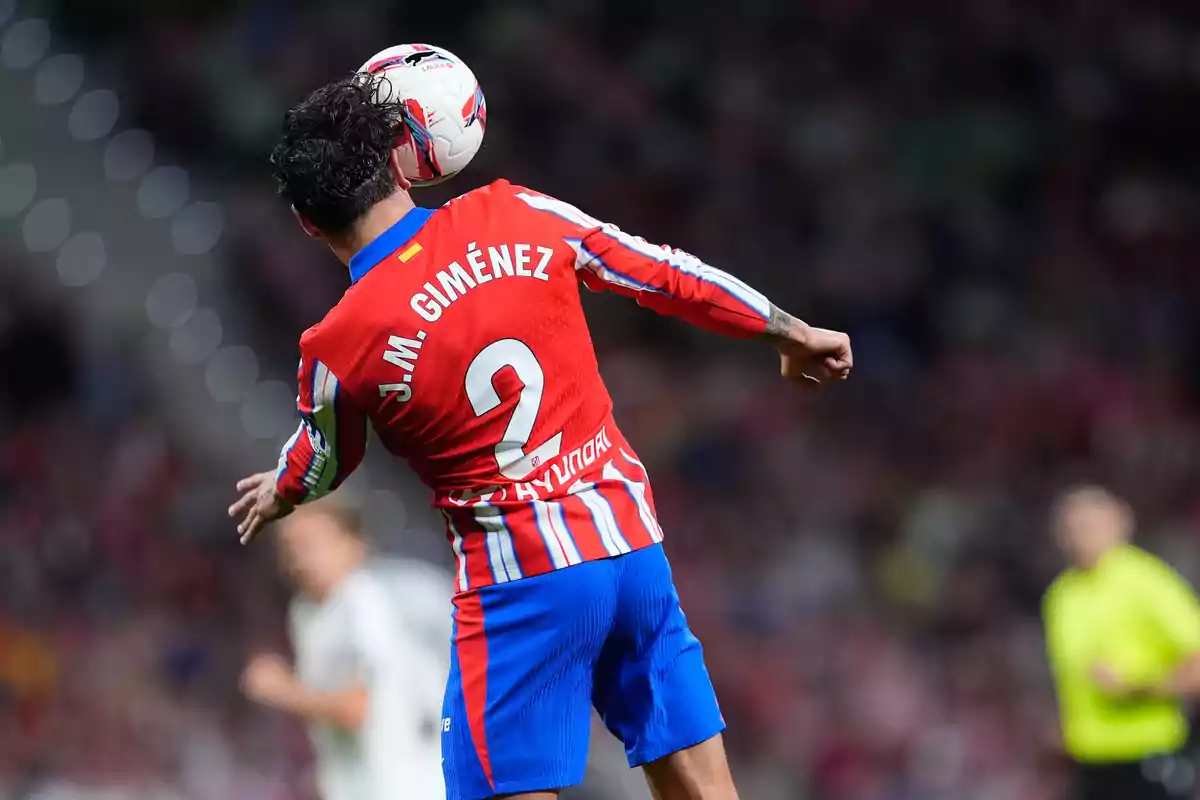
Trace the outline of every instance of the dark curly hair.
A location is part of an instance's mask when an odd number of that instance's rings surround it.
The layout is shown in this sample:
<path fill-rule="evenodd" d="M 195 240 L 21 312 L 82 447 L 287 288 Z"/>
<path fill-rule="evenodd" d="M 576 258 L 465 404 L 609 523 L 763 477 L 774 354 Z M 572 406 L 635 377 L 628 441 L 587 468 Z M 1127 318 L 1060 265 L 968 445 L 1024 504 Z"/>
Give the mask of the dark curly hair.
<path fill-rule="evenodd" d="M 399 189 L 387 162 L 395 141 L 395 129 L 399 119 L 398 104 L 375 101 L 377 96 L 389 96 L 390 92 L 377 90 L 381 77 L 362 74 L 355 74 L 319 89 L 285 114 L 281 139 L 271 153 L 270 160 L 280 193 L 309 221 L 323 232 L 343 236 L 374 205 L 395 193 Z"/>

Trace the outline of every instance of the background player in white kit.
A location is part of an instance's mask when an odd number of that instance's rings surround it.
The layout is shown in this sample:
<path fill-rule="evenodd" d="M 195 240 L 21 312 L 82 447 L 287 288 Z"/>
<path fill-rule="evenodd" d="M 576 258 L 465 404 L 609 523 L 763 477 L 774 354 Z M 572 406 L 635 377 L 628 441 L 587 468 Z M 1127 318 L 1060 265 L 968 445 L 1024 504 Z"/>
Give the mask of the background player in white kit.
<path fill-rule="evenodd" d="M 302 507 L 279 526 L 278 539 L 284 568 L 299 590 L 290 608 L 290 633 L 296 661 L 294 669 L 279 655 L 260 655 L 251 661 L 243 674 L 243 689 L 250 698 L 269 707 L 301 717 L 307 722 L 316 758 L 317 780 L 322 800 L 436 800 L 445 797 L 440 754 L 440 721 L 451 627 L 447 596 L 451 578 L 437 569 L 417 562 L 369 558 L 356 513 L 328 499 Z"/>

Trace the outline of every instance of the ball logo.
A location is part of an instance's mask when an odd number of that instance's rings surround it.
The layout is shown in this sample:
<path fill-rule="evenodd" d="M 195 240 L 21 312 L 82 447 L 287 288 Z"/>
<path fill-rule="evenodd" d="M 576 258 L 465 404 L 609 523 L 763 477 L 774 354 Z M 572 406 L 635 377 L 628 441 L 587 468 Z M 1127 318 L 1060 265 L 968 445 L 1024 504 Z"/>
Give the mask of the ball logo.
<path fill-rule="evenodd" d="M 440 61 L 450 65 L 452 62 L 440 53 L 432 50 L 422 50 L 409 54 L 403 58 L 403 63 L 409 66 L 425 65 L 429 62 Z"/>

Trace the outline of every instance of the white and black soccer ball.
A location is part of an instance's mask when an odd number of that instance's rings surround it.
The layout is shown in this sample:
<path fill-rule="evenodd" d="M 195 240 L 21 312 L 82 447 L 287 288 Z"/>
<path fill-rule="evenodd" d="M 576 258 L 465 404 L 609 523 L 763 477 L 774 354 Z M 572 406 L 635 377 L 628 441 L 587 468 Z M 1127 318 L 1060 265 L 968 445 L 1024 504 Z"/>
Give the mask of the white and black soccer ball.
<path fill-rule="evenodd" d="M 386 78 L 379 83 L 377 97 L 381 102 L 398 102 L 401 116 L 397 142 L 402 172 L 416 186 L 429 186 L 450 178 L 465 168 L 482 146 L 486 121 L 486 106 L 482 89 L 470 68 L 460 59 L 445 49 L 423 44 L 405 44 L 388 48 L 371 57 L 358 71 Z"/>

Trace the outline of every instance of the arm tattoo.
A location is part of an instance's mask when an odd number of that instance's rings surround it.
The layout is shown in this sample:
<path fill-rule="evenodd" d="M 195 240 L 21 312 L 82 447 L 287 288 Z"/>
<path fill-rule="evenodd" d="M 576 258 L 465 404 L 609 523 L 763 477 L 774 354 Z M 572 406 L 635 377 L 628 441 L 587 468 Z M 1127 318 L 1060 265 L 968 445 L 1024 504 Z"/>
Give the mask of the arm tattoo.
<path fill-rule="evenodd" d="M 770 310 L 770 316 L 763 333 L 763 337 L 774 340 L 783 339 L 790 339 L 792 332 L 800 328 L 804 324 L 793 316 L 772 304 Z"/>

